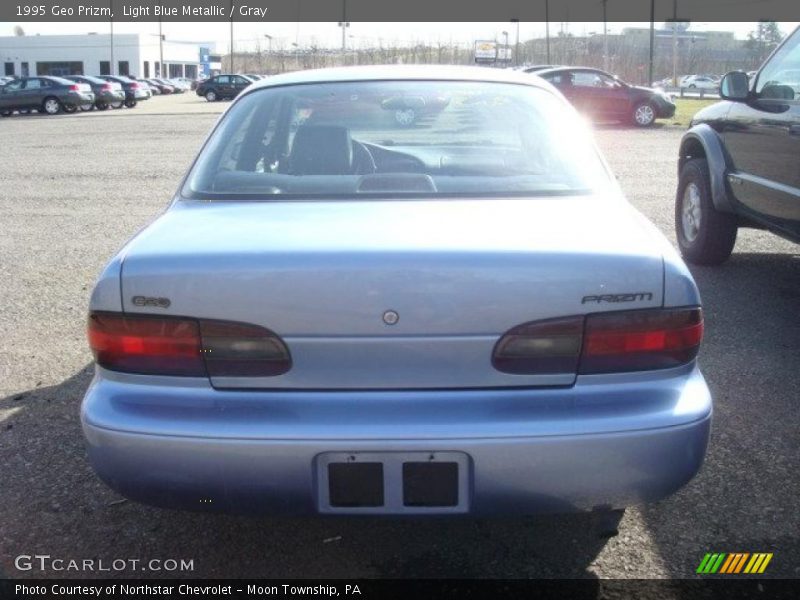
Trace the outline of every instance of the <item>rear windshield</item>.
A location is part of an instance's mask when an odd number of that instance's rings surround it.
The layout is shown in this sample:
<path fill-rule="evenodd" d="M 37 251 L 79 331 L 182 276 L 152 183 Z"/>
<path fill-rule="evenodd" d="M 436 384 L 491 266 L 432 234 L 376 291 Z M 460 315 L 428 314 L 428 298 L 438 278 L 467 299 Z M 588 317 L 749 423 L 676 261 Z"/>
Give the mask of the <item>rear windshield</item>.
<path fill-rule="evenodd" d="M 229 110 L 211 137 L 188 178 L 182 194 L 191 199 L 257 199 L 332 198 L 362 196 L 435 196 L 548 195 L 589 193 L 609 184 L 609 176 L 581 119 L 550 91 L 525 85 L 450 81 L 370 81 L 297 85 L 267 88 L 246 95 Z"/>

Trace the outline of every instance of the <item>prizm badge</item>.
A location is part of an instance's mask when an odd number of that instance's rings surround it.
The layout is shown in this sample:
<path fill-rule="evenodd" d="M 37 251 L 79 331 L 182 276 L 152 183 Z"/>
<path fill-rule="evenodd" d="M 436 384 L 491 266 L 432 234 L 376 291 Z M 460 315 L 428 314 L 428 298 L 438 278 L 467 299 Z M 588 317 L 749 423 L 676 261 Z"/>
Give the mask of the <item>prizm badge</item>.
<path fill-rule="evenodd" d="M 592 303 L 602 303 L 606 302 L 611 303 L 625 302 L 646 301 L 652 300 L 654 294 L 647 292 L 640 292 L 636 293 L 629 293 L 613 294 L 595 295 L 583 296 L 581 304 Z"/>
<path fill-rule="evenodd" d="M 156 297 L 134 296 L 132 300 L 133 305 L 140 307 L 153 307 L 168 308 L 171 303 L 170 299 L 162 297 Z"/>

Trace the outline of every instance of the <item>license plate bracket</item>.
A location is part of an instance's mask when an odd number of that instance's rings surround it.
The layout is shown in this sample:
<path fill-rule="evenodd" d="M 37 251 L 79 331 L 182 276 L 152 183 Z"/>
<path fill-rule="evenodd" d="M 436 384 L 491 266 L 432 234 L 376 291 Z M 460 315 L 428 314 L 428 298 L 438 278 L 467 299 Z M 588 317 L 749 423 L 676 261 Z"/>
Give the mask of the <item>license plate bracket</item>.
<path fill-rule="evenodd" d="M 322 513 L 364 514 L 436 514 L 465 513 L 469 511 L 471 475 L 471 461 L 466 453 L 449 451 L 426 451 L 422 452 L 332 452 L 318 455 L 315 460 L 318 510 Z"/>

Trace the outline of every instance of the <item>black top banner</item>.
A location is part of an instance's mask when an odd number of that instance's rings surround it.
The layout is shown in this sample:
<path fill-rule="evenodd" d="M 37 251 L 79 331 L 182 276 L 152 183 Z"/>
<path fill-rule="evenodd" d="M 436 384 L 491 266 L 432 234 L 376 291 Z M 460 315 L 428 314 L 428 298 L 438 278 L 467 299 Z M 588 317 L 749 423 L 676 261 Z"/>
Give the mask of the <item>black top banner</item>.
<path fill-rule="evenodd" d="M 609 0 L 605 3 L 598 0 L 29 0 L 1 0 L 0 5 L 0 21 L 23 22 L 69 22 L 115 21 L 134 22 L 174 21 L 301 22 L 305 21 L 398 22 L 495 22 L 519 20 L 527 22 L 602 21 L 604 3 L 608 22 L 664 21 L 675 18 L 686 21 L 756 21 L 761 20 L 800 21 L 800 1 L 792 0 Z"/>

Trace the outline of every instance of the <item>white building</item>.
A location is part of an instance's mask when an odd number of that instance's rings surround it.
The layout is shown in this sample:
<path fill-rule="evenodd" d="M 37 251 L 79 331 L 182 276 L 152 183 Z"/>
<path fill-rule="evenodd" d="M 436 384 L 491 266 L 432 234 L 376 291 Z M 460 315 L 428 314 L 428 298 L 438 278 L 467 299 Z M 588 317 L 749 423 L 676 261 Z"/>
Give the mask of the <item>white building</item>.
<path fill-rule="evenodd" d="M 99 74 L 132 75 L 139 77 L 184 77 L 193 78 L 220 69 L 219 58 L 212 53 L 213 44 L 166 40 L 160 41 L 157 34 L 118 34 L 112 35 L 91 33 L 83 35 L 0 36 L 0 60 L 3 64 L 2 74 L 19 76 L 52 75 L 56 76 L 74 74 L 95 75 Z M 164 68 L 160 67 L 163 57 Z"/>

